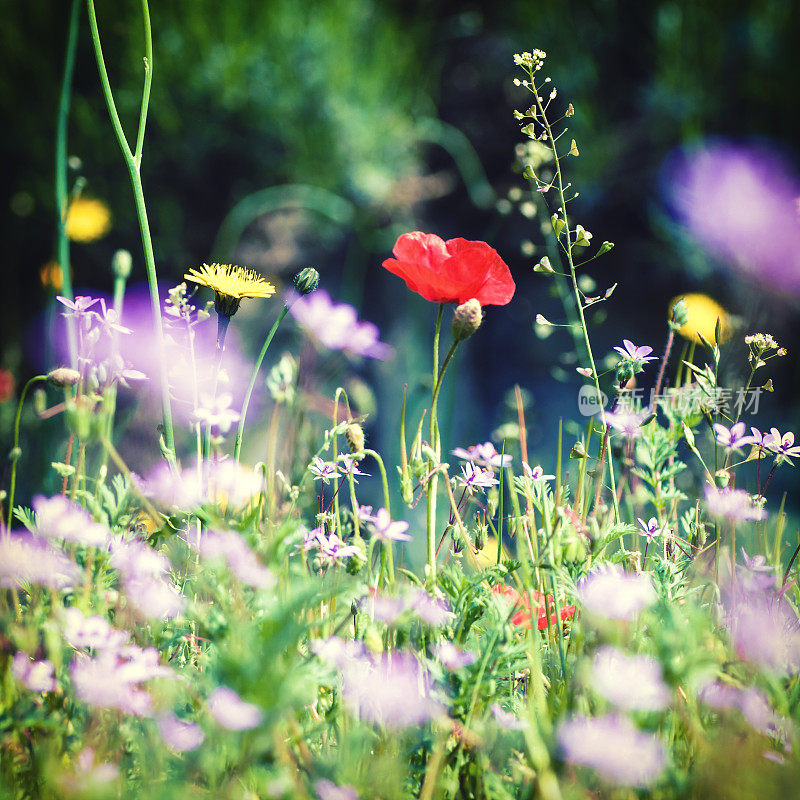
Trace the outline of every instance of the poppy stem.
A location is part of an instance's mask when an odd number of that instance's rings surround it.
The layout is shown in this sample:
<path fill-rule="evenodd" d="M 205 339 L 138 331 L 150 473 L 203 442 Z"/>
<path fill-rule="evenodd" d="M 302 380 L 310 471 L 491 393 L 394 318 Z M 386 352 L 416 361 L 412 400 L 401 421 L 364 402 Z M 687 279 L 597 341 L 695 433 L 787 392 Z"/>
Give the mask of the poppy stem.
<path fill-rule="evenodd" d="M 436 497 L 438 485 L 438 464 L 430 460 L 430 470 L 432 474 L 427 487 L 427 571 L 426 582 L 430 588 L 434 587 L 436 579 Z M 438 310 L 434 333 L 433 346 L 433 361 L 432 368 L 433 384 L 430 417 L 430 446 L 438 463 L 440 453 L 437 412 L 437 402 L 440 385 L 439 366 L 439 345 L 444 304 L 440 302 Z"/>

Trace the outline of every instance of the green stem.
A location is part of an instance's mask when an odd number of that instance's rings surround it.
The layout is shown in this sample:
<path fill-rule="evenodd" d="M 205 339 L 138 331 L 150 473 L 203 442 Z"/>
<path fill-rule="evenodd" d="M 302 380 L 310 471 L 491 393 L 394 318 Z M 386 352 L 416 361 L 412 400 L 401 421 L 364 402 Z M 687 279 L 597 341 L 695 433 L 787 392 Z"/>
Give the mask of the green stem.
<path fill-rule="evenodd" d="M 33 377 L 25 384 L 20 395 L 15 416 L 13 445 L 11 453 L 11 458 L 12 462 L 11 469 L 8 510 L 6 522 L 6 527 L 9 528 L 13 517 L 13 511 L 15 495 L 17 466 L 21 453 L 19 449 L 19 434 L 22 409 L 26 395 L 29 389 L 34 383 L 47 380 L 46 375 L 38 375 Z"/>
<path fill-rule="evenodd" d="M 436 576 L 436 496 L 438 485 L 438 471 L 433 472 L 439 465 L 429 461 L 429 470 L 433 473 L 428 483 L 427 490 L 427 559 L 428 573 L 426 581 L 430 587 L 435 586 Z M 433 382 L 430 418 L 430 446 L 438 459 L 439 455 L 438 438 L 438 430 L 436 406 L 440 384 L 439 377 L 439 344 L 444 305 L 440 302 L 438 310 L 434 334 L 433 347 L 433 361 L 432 370 Z"/>
<path fill-rule="evenodd" d="M 568 220 L 566 199 L 564 193 L 564 183 L 557 149 L 550 124 L 546 116 L 537 88 L 534 85 L 532 90 L 541 119 L 551 145 L 556 172 L 558 194 L 563 218 L 566 244 L 564 248 L 567 259 L 574 296 L 584 342 L 592 373 L 594 384 L 598 397 L 602 396 L 600 391 L 598 375 L 592 351 L 580 292 L 577 281 L 576 270 L 572 252 L 571 232 Z M 614 504 L 615 522 L 619 522 L 620 517 L 616 489 L 613 464 L 610 448 L 610 441 L 606 440 L 605 445 L 609 471 L 610 487 Z M 531 83 L 533 86 L 533 72 L 530 72 Z"/>
<path fill-rule="evenodd" d="M 384 498 L 384 506 L 391 519 L 390 493 L 388 482 L 388 478 L 384 463 L 381 456 L 375 451 L 371 449 L 364 449 L 364 454 L 373 457 L 378 464 L 381 475 L 382 486 Z M 393 552 L 391 542 L 384 542 L 384 549 L 387 554 L 388 569 L 390 584 L 394 585 L 394 577 Z"/>
<path fill-rule="evenodd" d="M 71 103 L 72 87 L 77 46 L 79 13 L 81 5 L 80 0 L 72 0 L 69 22 L 67 45 L 57 119 L 55 161 L 55 196 L 56 214 L 57 260 L 61 270 L 63 295 L 69 299 L 74 299 L 71 278 L 69 240 L 66 233 L 66 218 L 69 204 L 67 170 L 67 150 L 68 122 Z M 66 318 L 70 365 L 75 369 L 77 362 L 77 347 L 75 326 L 73 317 Z"/>
<path fill-rule="evenodd" d="M 140 172 L 143 141 L 153 67 L 152 50 L 152 39 L 147 0 L 142 0 L 145 41 L 145 81 L 137 136 L 136 155 L 131 151 L 116 108 L 104 60 L 93 0 L 86 0 L 92 40 L 104 96 L 113 128 L 129 172 L 141 235 L 153 316 L 159 348 L 159 361 L 162 405 L 164 428 L 164 440 L 168 450 L 174 453 L 174 437 L 169 387 L 164 347 L 164 335 L 155 261 Z"/>
<path fill-rule="evenodd" d="M 288 306 L 285 305 L 269 332 L 265 340 L 255 364 L 251 378 L 243 401 L 234 447 L 234 459 L 238 463 L 240 459 L 240 453 L 247 413 L 252 394 L 254 389 L 258 374 L 268 349 L 279 325 L 289 311 Z"/>

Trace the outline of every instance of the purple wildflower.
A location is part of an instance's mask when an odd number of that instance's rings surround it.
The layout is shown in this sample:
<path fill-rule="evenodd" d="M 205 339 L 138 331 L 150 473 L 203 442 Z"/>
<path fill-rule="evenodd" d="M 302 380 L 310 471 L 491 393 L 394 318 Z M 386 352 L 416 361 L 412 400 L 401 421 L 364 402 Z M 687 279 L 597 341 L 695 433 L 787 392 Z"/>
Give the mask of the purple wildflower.
<path fill-rule="evenodd" d="M 765 694 L 751 686 L 745 689 L 716 681 L 702 687 L 698 693 L 698 699 L 706 705 L 718 711 L 733 710 L 739 710 L 747 722 L 755 729 L 762 733 L 768 735 L 775 729 L 778 718 L 773 711 Z"/>
<path fill-rule="evenodd" d="M 157 723 L 160 735 L 166 744 L 173 750 L 180 753 L 193 750 L 201 745 L 205 737 L 203 731 L 197 724 L 183 721 L 172 714 L 157 717 Z"/>
<path fill-rule="evenodd" d="M 438 645 L 435 651 L 435 657 L 441 663 L 450 671 L 455 671 L 463 667 L 473 664 L 476 660 L 476 654 L 470 651 L 462 651 L 449 641 L 444 641 Z"/>
<path fill-rule="evenodd" d="M 657 596 L 650 577 L 644 574 L 628 574 L 617 564 L 610 564 L 593 571 L 579 581 L 577 585 L 577 595 L 584 608 L 591 613 L 608 618 L 622 620 L 631 620 L 636 614 L 656 601 Z"/>
<path fill-rule="evenodd" d="M 406 609 L 406 604 L 403 599 L 371 594 L 364 597 L 361 602 L 361 606 L 365 613 L 366 613 L 375 619 L 388 625 L 392 624 L 403 614 Z"/>
<path fill-rule="evenodd" d="M 349 662 L 342 671 L 343 687 L 343 698 L 352 711 L 365 720 L 397 728 L 420 725 L 443 714 L 445 710 L 440 703 L 431 697 L 428 675 L 422 670 L 413 656 L 407 653 L 382 654 L 377 660 L 368 658 Z"/>
<path fill-rule="evenodd" d="M 749 444 L 755 443 L 755 437 L 745 434 L 746 428 L 745 423 L 741 421 L 733 425 L 730 429 L 719 423 L 713 424 L 713 429 L 718 443 L 722 445 L 729 451 L 738 450 Z"/>
<path fill-rule="evenodd" d="M 239 731 L 252 729 L 258 726 L 262 719 L 262 713 L 259 707 L 254 704 L 243 701 L 235 691 L 227 687 L 220 687 L 216 688 L 210 695 L 207 703 L 210 714 L 220 726 L 229 730 Z"/>
<path fill-rule="evenodd" d="M 490 710 L 497 723 L 508 730 L 523 730 L 529 727 L 529 722 L 519 719 L 514 713 L 507 711 L 498 703 L 494 703 L 490 706 Z"/>
<path fill-rule="evenodd" d="M 499 484 L 499 480 L 494 476 L 493 471 L 476 466 L 472 462 L 468 462 L 461 467 L 463 475 L 455 477 L 458 485 L 464 488 L 471 495 L 477 489 L 485 490 Z"/>
<path fill-rule="evenodd" d="M 653 352 L 653 348 L 649 346 L 636 346 L 631 340 L 623 339 L 623 347 L 617 346 L 613 348 L 621 355 L 624 360 L 632 362 L 634 368 L 638 370 L 644 363 L 658 360 L 657 356 L 649 356 Z"/>
<path fill-rule="evenodd" d="M 55 691 L 58 685 L 54 675 L 54 665 L 48 660 L 41 660 L 37 661 L 30 659 L 23 651 L 18 651 L 12 661 L 11 671 L 15 678 L 30 690 L 34 692 L 50 692 Z"/>
<path fill-rule="evenodd" d="M 456 448 L 451 451 L 451 454 L 480 466 L 492 469 L 509 466 L 512 460 L 512 455 L 500 455 L 492 443 L 487 441 L 482 444 L 478 444 L 471 446 L 466 449 L 462 448 Z"/>
<path fill-rule="evenodd" d="M 733 521 L 762 520 L 766 518 L 767 514 L 765 510 L 754 505 L 751 496 L 744 490 L 734 489 L 727 487 L 721 489 L 707 483 L 705 490 L 705 497 L 707 510 L 713 517 L 729 519 Z"/>
<path fill-rule="evenodd" d="M 53 548 L 46 542 L 32 536 L 26 532 L 10 532 L 0 536 L 0 588 L 12 588 L 24 583 L 42 584 L 60 589 L 76 586 L 80 579 L 80 571 L 77 565 L 61 551 Z"/>
<path fill-rule="evenodd" d="M 539 464 L 531 468 L 527 461 L 523 461 L 522 464 L 524 475 L 530 481 L 535 483 L 551 481 L 555 479 L 555 475 L 545 474 L 544 473 L 543 469 Z"/>
<path fill-rule="evenodd" d="M 90 515 L 79 505 L 60 495 L 49 498 L 37 495 L 33 500 L 33 506 L 36 513 L 36 534 L 47 539 L 59 539 L 100 548 L 106 544 L 109 534 L 105 527 L 93 521 Z"/>
<path fill-rule="evenodd" d="M 348 354 L 383 360 L 391 356 L 392 350 L 387 344 L 380 341 L 378 328 L 372 322 L 359 322 L 355 308 L 345 303 L 334 303 L 329 294 L 321 288 L 312 293 L 298 298 L 288 303 L 291 314 L 307 331 L 325 347 L 332 350 L 340 350 Z"/>
<path fill-rule="evenodd" d="M 764 445 L 771 451 L 776 453 L 779 462 L 784 461 L 788 461 L 791 463 L 792 458 L 800 457 L 800 446 L 794 446 L 795 437 L 793 432 L 788 432 L 782 435 L 777 428 L 772 427 L 769 433 L 764 435 L 763 440 Z"/>
<path fill-rule="evenodd" d="M 78 755 L 75 762 L 75 773 L 63 778 L 63 785 L 69 795 L 81 794 L 93 795 L 101 786 L 119 778 L 119 769 L 114 763 L 95 763 L 95 751 L 90 747 L 86 747 Z"/>
<path fill-rule="evenodd" d="M 669 691 L 662 678 L 662 670 L 658 661 L 646 655 L 630 656 L 611 646 L 603 646 L 594 655 L 592 681 L 594 689 L 619 708 L 629 710 L 653 711 L 664 709 L 669 701 Z"/>
<path fill-rule="evenodd" d="M 55 299 L 68 309 L 65 315 L 78 316 L 86 314 L 92 306 L 99 302 L 99 298 L 94 298 L 87 296 L 79 296 L 75 297 L 74 301 L 62 296 L 57 295 Z"/>
<path fill-rule="evenodd" d="M 602 717 L 591 718 L 584 716 L 576 716 L 561 723 L 558 728 L 557 737 L 565 759 L 569 763 L 590 767 L 611 782 L 625 786 L 642 787 L 650 785 L 661 775 L 667 764 L 667 753 L 663 742 L 651 735 L 640 731 L 626 718 L 616 715 L 609 715 Z"/>
<path fill-rule="evenodd" d="M 327 485 L 330 480 L 341 476 L 338 465 L 334 462 L 325 462 L 320 456 L 315 456 L 307 469 L 314 475 L 314 480 L 321 480 Z"/>
<path fill-rule="evenodd" d="M 357 790 L 352 786 L 347 784 L 343 785 L 338 785 L 327 779 L 319 779 L 314 784 L 314 788 L 319 800 L 358 800 L 359 796 Z"/>
<path fill-rule="evenodd" d="M 199 551 L 204 558 L 224 560 L 228 567 L 241 582 L 256 589 L 268 589 L 274 587 L 276 580 L 272 572 L 261 564 L 255 554 L 247 545 L 240 534 L 233 531 L 207 531 L 200 536 Z"/>
<path fill-rule="evenodd" d="M 617 431 L 627 438 L 632 439 L 638 438 L 642 433 L 642 426 L 646 419 L 651 415 L 646 411 L 638 412 L 629 407 L 622 406 L 614 410 L 602 413 L 602 418 L 605 424 Z"/>
<path fill-rule="evenodd" d="M 776 582 L 776 571 L 774 567 L 766 562 L 766 558 L 762 554 L 757 554 L 751 559 L 742 547 L 741 551 L 745 564 L 736 568 L 736 585 L 738 589 L 746 593 L 755 592 L 753 593 L 767 592 L 774 590 Z"/>
<path fill-rule="evenodd" d="M 344 640 L 339 637 L 332 636 L 324 640 L 315 640 L 310 643 L 310 649 L 322 660 L 335 666 L 340 670 L 345 669 L 348 663 L 357 661 L 366 657 L 366 649 L 362 642 L 354 640 Z"/>
<path fill-rule="evenodd" d="M 104 298 L 100 298 L 100 310 L 94 312 L 99 323 L 107 334 L 118 333 L 129 335 L 134 332 L 130 329 L 120 324 L 120 319 L 116 310 L 112 307 L 107 307 L 106 302 Z"/>
<path fill-rule="evenodd" d="M 381 508 L 374 514 L 367 517 L 362 517 L 366 522 L 374 537 L 382 542 L 399 541 L 411 541 L 412 537 L 406 533 L 409 527 L 409 523 L 402 521 L 393 521 L 386 508 Z"/>
<path fill-rule="evenodd" d="M 318 527 L 304 535 L 302 549 L 307 552 L 317 549 L 320 564 L 324 566 L 338 566 L 347 558 L 361 554 L 361 551 L 357 545 L 346 545 L 334 530 L 326 536 L 324 528 Z"/>
<path fill-rule="evenodd" d="M 656 517 L 651 517 L 647 523 L 641 518 L 636 517 L 642 530 L 642 533 L 649 542 L 660 536 L 664 533 L 664 529 L 660 526 Z"/>
<path fill-rule="evenodd" d="M 358 466 L 359 460 L 354 456 L 350 454 L 341 454 L 338 459 L 342 462 L 342 469 L 345 476 L 351 476 L 355 479 L 356 476 L 363 476 L 370 477 L 370 475 L 360 470 Z"/>

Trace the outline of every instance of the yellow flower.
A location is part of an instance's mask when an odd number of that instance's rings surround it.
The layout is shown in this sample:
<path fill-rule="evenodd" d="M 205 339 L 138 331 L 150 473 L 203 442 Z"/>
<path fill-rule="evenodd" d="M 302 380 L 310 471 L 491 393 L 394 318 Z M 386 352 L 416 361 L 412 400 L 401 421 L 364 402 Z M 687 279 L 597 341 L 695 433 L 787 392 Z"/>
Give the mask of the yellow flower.
<path fill-rule="evenodd" d="M 66 235 L 73 241 L 87 243 L 101 238 L 107 234 L 111 228 L 111 213 L 107 205 L 100 200 L 89 198 L 79 197 L 72 201 L 69 207 L 65 223 Z"/>
<path fill-rule="evenodd" d="M 42 285 L 45 289 L 50 288 L 57 292 L 61 291 L 63 287 L 63 279 L 61 266 L 57 261 L 51 260 L 41 266 L 40 271 L 40 280 Z"/>
<path fill-rule="evenodd" d="M 672 309 L 680 299 L 686 300 L 688 320 L 686 324 L 677 330 L 680 335 L 698 344 L 702 344 L 699 334 L 703 336 L 708 342 L 714 343 L 717 319 L 720 319 L 720 338 L 722 343 L 728 339 L 730 334 L 731 321 L 729 313 L 718 303 L 707 295 L 696 293 L 691 293 L 678 296 L 670 302 L 668 315 L 671 319 Z"/>
<path fill-rule="evenodd" d="M 476 564 L 481 569 L 497 564 L 497 539 L 493 536 L 489 536 L 484 547 L 480 550 L 474 552 Z M 505 547 L 503 547 L 502 554 L 502 559 L 508 559 L 508 554 Z"/>
<path fill-rule="evenodd" d="M 275 292 L 275 287 L 254 270 L 232 265 L 224 265 L 213 263 L 211 265 L 205 264 L 199 269 L 191 269 L 184 275 L 185 279 L 212 289 L 215 293 L 215 307 L 219 316 L 231 317 L 238 309 L 241 299 L 246 298 L 270 298 Z"/>

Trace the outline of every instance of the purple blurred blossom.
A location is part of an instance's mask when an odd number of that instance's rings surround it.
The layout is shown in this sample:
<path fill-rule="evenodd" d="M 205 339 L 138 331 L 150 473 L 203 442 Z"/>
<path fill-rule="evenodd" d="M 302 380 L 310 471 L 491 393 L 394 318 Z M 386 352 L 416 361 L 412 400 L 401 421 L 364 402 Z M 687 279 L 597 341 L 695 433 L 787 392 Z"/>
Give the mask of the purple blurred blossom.
<path fill-rule="evenodd" d="M 617 564 L 608 564 L 594 570 L 577 583 L 577 596 L 584 609 L 599 616 L 621 620 L 631 620 L 636 614 L 656 601 L 657 597 L 653 584 L 649 576 L 645 574 L 628 574 Z"/>
<path fill-rule="evenodd" d="M 72 607 L 64 610 L 62 618 L 64 627 L 63 636 L 70 645 L 77 649 L 89 649 L 102 650 L 107 649 L 118 650 L 129 642 L 130 636 L 129 632 L 113 628 L 103 616 L 97 615 L 86 617 L 78 608 Z"/>
<path fill-rule="evenodd" d="M 358 800 L 359 796 L 357 790 L 353 786 L 346 784 L 342 785 L 338 785 L 327 779 L 319 779 L 314 784 L 314 788 L 319 800 Z"/>
<path fill-rule="evenodd" d="M 77 565 L 61 551 L 54 548 L 46 542 L 25 532 L 10 532 L 0 535 L 0 588 L 14 588 L 25 582 L 50 586 L 59 589 L 74 587 L 80 580 L 81 572 Z"/>
<path fill-rule="evenodd" d="M 203 731 L 197 724 L 183 721 L 172 714 L 157 717 L 157 723 L 160 735 L 166 744 L 173 750 L 181 753 L 193 750 L 201 745 L 205 737 Z"/>
<path fill-rule="evenodd" d="M 239 421 L 241 415 L 230 407 L 234 396 L 229 392 L 221 392 L 215 396 L 205 392 L 200 395 L 200 404 L 193 412 L 194 419 L 203 425 L 216 430 L 219 434 L 227 434 L 233 424 Z"/>
<path fill-rule="evenodd" d="M 602 418 L 605 424 L 617 431 L 627 438 L 632 439 L 638 438 L 642 433 L 642 426 L 645 421 L 650 415 L 647 410 L 638 412 L 631 407 L 621 406 L 615 410 L 602 413 Z"/>
<path fill-rule="evenodd" d="M 107 529 L 93 520 L 86 510 L 64 496 L 58 495 L 48 498 L 40 495 L 33 498 L 33 507 L 36 514 L 36 534 L 47 539 L 58 539 L 95 547 L 104 547 L 110 534 Z"/>
<path fill-rule="evenodd" d="M 706 705 L 718 711 L 733 710 L 739 710 L 747 722 L 756 730 L 766 735 L 771 735 L 780 724 L 781 720 L 773 711 L 765 694 L 754 687 L 742 688 L 716 681 L 704 685 L 698 693 L 698 699 Z"/>
<path fill-rule="evenodd" d="M 654 658 L 644 655 L 630 656 L 611 646 L 603 646 L 596 652 L 593 664 L 592 684 L 596 691 L 619 708 L 629 710 L 653 711 L 665 708 L 669 701 L 670 696 L 668 688 L 663 680 L 661 665 Z"/>
<path fill-rule="evenodd" d="M 427 625 L 438 627 L 446 624 L 454 618 L 454 616 L 445 600 L 433 597 L 423 589 L 412 590 L 409 596 L 409 606 Z"/>
<path fill-rule="evenodd" d="M 779 594 L 768 592 L 735 593 L 729 604 L 727 623 L 735 650 L 740 658 L 758 664 L 769 670 L 784 674 L 800 668 L 800 622 L 795 611 L 789 602 Z"/>
<path fill-rule="evenodd" d="M 512 460 L 512 455 L 501 455 L 492 443 L 487 441 L 482 444 L 478 444 L 470 446 L 466 449 L 462 448 L 456 448 L 451 451 L 451 454 L 471 462 L 476 465 L 486 468 L 493 469 L 509 466 Z"/>
<path fill-rule="evenodd" d="M 739 591 L 760 593 L 761 592 L 768 592 L 775 589 L 777 575 L 775 567 L 767 563 L 764 555 L 758 554 L 750 558 L 743 547 L 741 551 L 745 565 L 737 565 L 736 574 L 736 586 Z"/>
<path fill-rule="evenodd" d="M 212 559 L 222 559 L 241 582 L 257 589 L 266 589 L 274 587 L 276 580 L 274 574 L 260 563 L 256 555 L 248 546 L 240 534 L 234 531 L 206 531 L 200 536 L 199 551 L 203 558 Z"/>
<path fill-rule="evenodd" d="M 388 625 L 393 624 L 406 610 L 406 602 L 401 598 L 383 596 L 370 594 L 361 599 L 361 607 L 363 611 L 375 619 Z"/>
<path fill-rule="evenodd" d="M 631 340 L 623 339 L 623 347 L 617 346 L 613 348 L 627 361 L 632 361 L 637 367 L 649 361 L 657 361 L 658 357 L 649 355 L 653 352 L 653 348 L 649 346 L 636 346 Z"/>
<path fill-rule="evenodd" d="M 706 483 L 705 490 L 705 498 L 707 510 L 713 517 L 729 519 L 733 521 L 762 520 L 766 518 L 767 514 L 765 510 L 754 505 L 751 496 L 744 490 L 727 487 L 721 489 Z"/>
<path fill-rule="evenodd" d="M 392 348 L 379 340 L 379 329 L 372 323 L 358 321 L 356 309 L 345 303 L 334 303 L 326 290 L 319 289 L 309 294 L 298 298 L 295 293 L 287 299 L 290 313 L 301 326 L 314 338 L 327 348 L 333 350 L 340 350 L 348 354 L 382 360 L 387 359 L 392 353 Z"/>
<path fill-rule="evenodd" d="M 444 714 L 444 707 L 431 697 L 429 676 L 422 670 L 414 657 L 408 653 L 386 653 L 376 659 L 367 658 L 348 662 L 342 670 L 343 688 L 343 699 L 353 712 L 363 719 L 390 727 L 399 728 L 422 724 Z"/>
<path fill-rule="evenodd" d="M 557 736 L 564 758 L 567 762 L 592 768 L 611 782 L 624 786 L 645 787 L 655 782 L 667 765 L 667 753 L 663 742 L 654 736 L 638 730 L 627 718 L 615 714 L 601 717 L 576 716 L 561 723 L 558 728 Z"/>
<path fill-rule="evenodd" d="M 434 653 L 437 660 L 444 665 L 447 670 L 454 671 L 472 664 L 476 661 L 476 654 L 470 651 L 462 651 L 451 642 L 445 640 L 436 647 Z"/>
<path fill-rule="evenodd" d="M 87 792 L 88 793 L 102 785 L 116 779 L 119 775 L 119 768 L 114 763 L 95 763 L 95 752 L 93 748 L 87 746 L 77 755 L 75 773 L 65 783 L 70 794 Z"/>
<path fill-rule="evenodd" d="M 409 527 L 409 523 L 402 521 L 393 521 L 391 518 L 387 509 L 382 507 L 373 515 L 360 516 L 367 522 L 367 526 L 375 538 L 383 542 L 398 541 L 411 541 L 412 537 L 406 533 Z"/>
<path fill-rule="evenodd" d="M 216 687 L 209 697 L 207 705 L 212 717 L 220 726 L 229 730 L 239 731 L 252 729 L 258 726 L 262 719 L 262 713 L 259 707 L 254 704 L 243 701 L 235 691 L 227 687 Z"/>
<path fill-rule="evenodd" d="M 15 678 L 30 690 L 34 692 L 48 692 L 55 691 L 58 685 L 54 675 L 54 665 L 48 660 L 31 660 L 26 653 L 18 650 L 12 661 L 11 671 Z"/>
<path fill-rule="evenodd" d="M 717 442 L 728 450 L 738 450 L 747 445 L 755 443 L 755 438 L 750 435 L 746 435 L 746 427 L 744 422 L 741 421 L 733 425 L 730 429 L 719 423 L 714 423 L 713 428 Z"/>
<path fill-rule="evenodd" d="M 310 648 L 320 659 L 329 663 L 342 670 L 346 667 L 348 663 L 364 659 L 366 655 L 366 650 L 363 642 L 351 639 L 345 640 L 334 635 L 324 640 L 315 640 L 310 643 Z"/>
<path fill-rule="evenodd" d="M 800 223 L 797 210 L 797 199 L 800 195 L 800 183 L 786 164 L 772 152 L 760 147 L 717 141 L 681 153 L 667 164 L 668 192 L 677 211 L 692 234 L 707 247 L 758 283 L 772 284 L 776 288 L 800 292 Z"/>
<path fill-rule="evenodd" d="M 525 720 L 520 720 L 514 713 L 504 710 L 500 704 L 495 702 L 490 706 L 490 710 L 497 723 L 508 730 L 523 730 L 529 727 L 529 722 Z"/>

